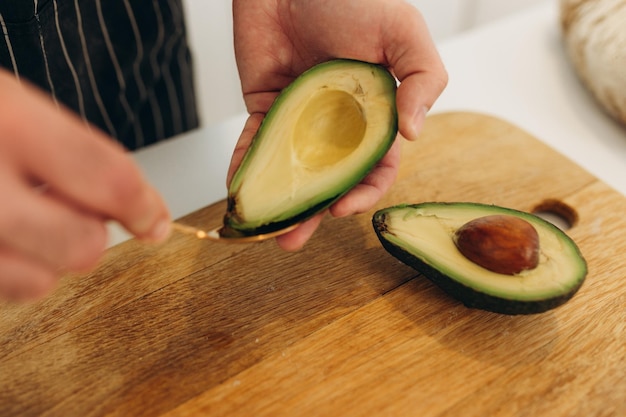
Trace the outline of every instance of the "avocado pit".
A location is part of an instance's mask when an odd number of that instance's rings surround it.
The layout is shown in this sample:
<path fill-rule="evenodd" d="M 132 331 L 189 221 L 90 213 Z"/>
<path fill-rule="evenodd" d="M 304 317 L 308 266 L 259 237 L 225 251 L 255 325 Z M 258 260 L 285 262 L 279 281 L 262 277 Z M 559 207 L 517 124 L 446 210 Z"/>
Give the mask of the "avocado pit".
<path fill-rule="evenodd" d="M 516 216 L 508 215 L 489 215 L 472 220 L 466 223 L 455 232 L 454 239 L 457 249 L 469 260 L 493 272 L 509 275 L 515 275 L 523 271 L 536 268 L 539 262 L 539 237 L 535 228 L 528 222 Z"/>

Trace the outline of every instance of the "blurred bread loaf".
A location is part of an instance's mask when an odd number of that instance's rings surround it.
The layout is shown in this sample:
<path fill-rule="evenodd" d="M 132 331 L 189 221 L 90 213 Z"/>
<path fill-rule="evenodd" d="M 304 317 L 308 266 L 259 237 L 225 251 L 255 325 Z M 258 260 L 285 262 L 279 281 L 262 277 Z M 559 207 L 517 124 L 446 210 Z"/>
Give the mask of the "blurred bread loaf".
<path fill-rule="evenodd" d="M 567 52 L 572 63 L 581 80 L 595 97 L 604 110 L 621 122 L 626 124 L 626 0 L 560 0 L 560 7 L 561 27 Z"/>

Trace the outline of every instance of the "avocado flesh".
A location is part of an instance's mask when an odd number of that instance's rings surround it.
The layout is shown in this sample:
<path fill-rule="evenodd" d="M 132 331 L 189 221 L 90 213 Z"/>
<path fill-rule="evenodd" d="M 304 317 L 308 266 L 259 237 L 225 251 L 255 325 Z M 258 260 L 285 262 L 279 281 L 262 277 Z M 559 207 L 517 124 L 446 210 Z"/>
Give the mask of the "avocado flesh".
<path fill-rule="evenodd" d="M 266 116 L 230 185 L 228 199 L 229 204 L 225 220 L 225 226 L 245 234 L 265 233 L 280 229 L 308 218 L 326 208 L 362 180 L 389 149 L 397 133 L 397 115 L 395 105 L 396 81 L 384 67 L 358 61 L 334 60 L 316 66 L 299 77 L 279 95 Z"/>
<path fill-rule="evenodd" d="M 573 296 L 582 284 L 587 272 L 586 263 L 575 243 L 562 231 L 550 223 L 532 214 L 496 206 L 471 203 L 425 203 L 414 205 L 400 205 L 375 212 L 373 223 L 378 236 L 385 248 L 396 257 L 421 272 L 447 292 L 468 306 L 506 314 L 527 314 L 543 312 L 562 304 Z M 536 268 L 525 270 L 515 275 L 505 275 L 490 271 L 474 263 L 461 254 L 454 243 L 455 231 L 471 220 L 493 214 L 515 215 L 529 222 L 538 232 L 540 244 L 540 260 Z"/>

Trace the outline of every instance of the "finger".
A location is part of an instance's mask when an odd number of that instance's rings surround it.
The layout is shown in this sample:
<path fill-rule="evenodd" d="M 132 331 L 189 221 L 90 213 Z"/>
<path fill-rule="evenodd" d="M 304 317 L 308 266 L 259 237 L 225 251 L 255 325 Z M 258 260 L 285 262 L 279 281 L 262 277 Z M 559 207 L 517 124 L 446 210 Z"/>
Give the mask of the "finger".
<path fill-rule="evenodd" d="M 51 192 L 41 192 L 21 186 L 18 182 L 8 181 L 5 174 L 2 183 L 11 199 L 7 199 L 0 207 L 0 245 L 10 249 L 51 268 L 82 272 L 92 269 L 101 257 L 106 247 L 107 233 L 104 220 L 79 210 L 75 210 L 58 196 Z"/>
<path fill-rule="evenodd" d="M 241 163 L 247 150 L 250 146 L 264 118 L 264 113 L 252 113 L 248 118 L 241 133 L 232 155 L 230 164 L 227 175 L 227 185 L 229 185 L 235 172 Z"/>
<path fill-rule="evenodd" d="M 55 273 L 53 270 L 46 266 L 27 258 L 20 254 L 0 246 L 0 297 L 7 300 L 17 302 L 31 300 L 36 300 L 49 293 L 60 277 L 59 273 Z"/>
<path fill-rule="evenodd" d="M 371 209 L 392 186 L 396 178 L 400 163 L 401 143 L 398 136 L 387 153 L 364 179 L 361 183 L 357 185 L 331 207 L 329 212 L 335 217 L 342 217 L 365 212 Z"/>
<path fill-rule="evenodd" d="M 324 214 L 321 213 L 304 222 L 296 229 L 284 235 L 277 237 L 276 240 L 277 244 L 284 250 L 290 252 L 294 252 L 300 250 L 311 237 L 322 221 Z"/>
<path fill-rule="evenodd" d="M 45 183 L 72 203 L 104 217 L 117 220 L 132 233 L 142 238 L 158 240 L 164 239 L 169 229 L 169 213 L 160 196 L 144 179 L 137 166 L 123 148 L 95 128 L 90 128 L 68 110 L 54 107 L 48 98 L 26 83 L 19 84 L 3 82 L 3 93 L 16 98 L 11 107 L 0 109 L 0 125 L 4 131 L 0 133 L 11 139 L 4 141 L 13 160 L 2 161 L 21 170 L 23 175 Z M 25 119 L 32 114 L 37 114 L 37 124 Z"/>

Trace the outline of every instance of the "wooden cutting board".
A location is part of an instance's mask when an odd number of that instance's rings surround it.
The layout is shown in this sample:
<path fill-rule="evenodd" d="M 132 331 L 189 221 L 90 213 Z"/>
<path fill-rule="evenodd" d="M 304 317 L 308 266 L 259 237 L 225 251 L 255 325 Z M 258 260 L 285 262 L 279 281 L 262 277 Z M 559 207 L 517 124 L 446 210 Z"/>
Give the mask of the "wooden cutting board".
<path fill-rule="evenodd" d="M 403 145 L 403 165 L 395 186 L 376 207 L 428 201 L 470 201 L 491 203 L 529 211 L 548 199 L 570 207 L 579 219 L 569 231 L 589 263 L 589 276 L 573 300 L 555 310 L 534 316 L 506 316 L 466 308 L 383 250 L 370 225 L 372 212 L 343 219 L 327 219 L 303 251 L 293 254 L 281 252 L 273 242 L 249 245 L 219 245 L 176 234 L 163 246 L 153 247 L 130 241 L 110 249 L 100 267 L 91 275 L 66 277 L 52 297 L 32 305 L 0 305 L 0 415 L 7 416 L 334 416 L 626 416 L 626 218 L 626 198 L 521 130 L 501 120 L 479 114 L 451 113 L 429 116 L 421 140 Z M 224 213 L 223 201 L 184 218 L 180 221 L 205 228 Z"/>

